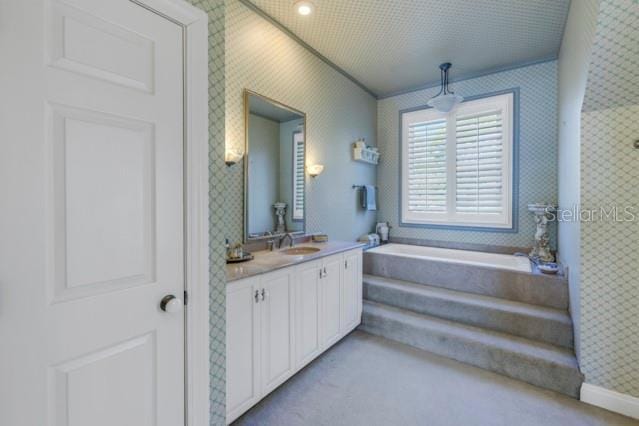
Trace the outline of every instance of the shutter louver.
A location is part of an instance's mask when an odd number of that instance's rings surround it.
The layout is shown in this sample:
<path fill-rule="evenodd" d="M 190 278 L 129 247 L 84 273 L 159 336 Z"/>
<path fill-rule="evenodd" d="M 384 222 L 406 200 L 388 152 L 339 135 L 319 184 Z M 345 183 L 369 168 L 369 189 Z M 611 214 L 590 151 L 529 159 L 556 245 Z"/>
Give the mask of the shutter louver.
<path fill-rule="evenodd" d="M 299 137 L 294 137 L 294 160 L 293 193 L 293 220 L 302 220 L 304 217 L 304 184 L 305 174 L 304 161 L 305 163 L 304 154 L 304 142 L 302 133 L 296 133 L 295 136 L 299 135 Z"/>
<path fill-rule="evenodd" d="M 446 212 L 447 187 L 446 180 L 446 120 L 440 119 L 432 121 L 410 123 L 408 130 L 408 210 L 414 212 Z"/>
<path fill-rule="evenodd" d="M 503 143 L 502 110 L 493 110 L 469 115 L 457 116 L 455 132 L 456 136 L 456 212 L 461 213 L 503 214 L 504 185 L 503 166 Z"/>

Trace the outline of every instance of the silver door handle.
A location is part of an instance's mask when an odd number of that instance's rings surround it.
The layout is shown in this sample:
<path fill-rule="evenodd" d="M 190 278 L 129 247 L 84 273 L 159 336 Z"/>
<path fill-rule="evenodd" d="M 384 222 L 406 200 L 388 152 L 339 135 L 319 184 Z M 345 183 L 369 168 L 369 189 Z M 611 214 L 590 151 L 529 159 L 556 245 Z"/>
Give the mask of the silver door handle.
<path fill-rule="evenodd" d="M 259 301 L 259 290 L 256 289 L 255 292 L 254 297 L 255 299 L 255 303 L 258 303 Z"/>
<path fill-rule="evenodd" d="M 161 300 L 160 304 L 160 308 L 164 311 L 168 313 L 178 313 L 182 311 L 183 305 L 182 300 L 173 295 L 167 295 Z"/>
<path fill-rule="evenodd" d="M 261 293 L 261 300 L 264 301 L 268 295 L 268 291 L 267 293 L 264 288 L 263 290 L 262 288 Z"/>

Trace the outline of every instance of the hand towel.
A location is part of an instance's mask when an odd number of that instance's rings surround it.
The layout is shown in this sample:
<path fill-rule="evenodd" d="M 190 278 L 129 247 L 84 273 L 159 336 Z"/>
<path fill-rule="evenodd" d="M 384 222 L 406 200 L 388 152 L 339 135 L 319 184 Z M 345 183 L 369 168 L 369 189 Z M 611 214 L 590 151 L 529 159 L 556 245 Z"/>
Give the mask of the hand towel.
<path fill-rule="evenodd" d="M 376 187 L 372 185 L 364 185 L 363 190 L 364 195 L 363 206 L 366 210 L 373 211 L 377 211 L 376 202 Z"/>

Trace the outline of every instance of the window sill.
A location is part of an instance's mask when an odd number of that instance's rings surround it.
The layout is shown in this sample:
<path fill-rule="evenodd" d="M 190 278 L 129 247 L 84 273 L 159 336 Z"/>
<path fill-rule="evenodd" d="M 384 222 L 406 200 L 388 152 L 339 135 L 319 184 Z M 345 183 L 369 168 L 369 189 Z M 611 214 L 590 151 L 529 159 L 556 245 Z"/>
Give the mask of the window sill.
<path fill-rule="evenodd" d="M 515 223 L 509 226 L 488 225 L 484 226 L 457 224 L 440 224 L 430 223 L 408 222 L 400 221 L 399 227 L 412 228 L 438 229 L 441 230 L 452 230 L 472 232 L 486 232 L 509 233 L 516 233 L 519 231 Z"/>

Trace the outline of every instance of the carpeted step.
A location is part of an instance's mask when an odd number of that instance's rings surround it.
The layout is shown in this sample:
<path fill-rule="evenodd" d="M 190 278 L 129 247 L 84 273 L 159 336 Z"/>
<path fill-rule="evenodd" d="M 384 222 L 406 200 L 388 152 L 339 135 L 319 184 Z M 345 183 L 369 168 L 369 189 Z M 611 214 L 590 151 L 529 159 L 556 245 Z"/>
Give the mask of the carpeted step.
<path fill-rule="evenodd" d="M 364 275 L 364 299 L 436 317 L 544 342 L 568 348 L 573 348 L 573 338 L 572 321 L 566 311 L 463 292 L 371 275 Z"/>
<path fill-rule="evenodd" d="M 568 310 L 568 279 L 562 275 L 548 275 L 537 272 L 526 272 L 482 266 L 475 265 L 462 262 L 458 263 L 424 258 L 416 258 L 408 256 L 397 256 L 369 251 L 364 253 L 363 260 L 363 270 L 364 274 L 384 277 L 453 290 L 471 293 L 536 305 Z M 460 256 L 464 255 L 461 250 Z"/>
<path fill-rule="evenodd" d="M 583 377 L 579 371 L 576 359 L 570 350 L 498 332 L 486 330 L 404 310 L 373 302 L 364 301 L 361 330 L 416 347 L 420 349 L 485 369 L 547 389 L 556 391 L 577 398 Z"/>

